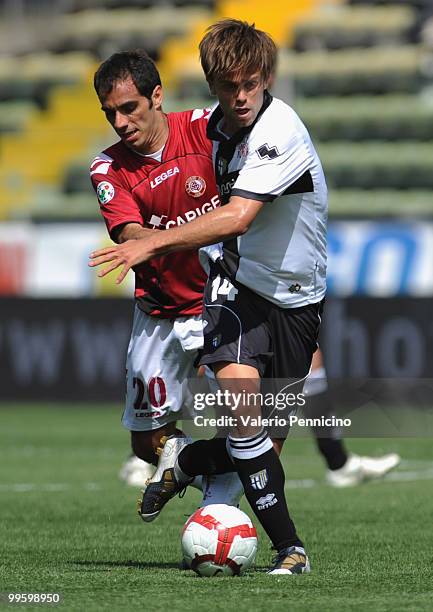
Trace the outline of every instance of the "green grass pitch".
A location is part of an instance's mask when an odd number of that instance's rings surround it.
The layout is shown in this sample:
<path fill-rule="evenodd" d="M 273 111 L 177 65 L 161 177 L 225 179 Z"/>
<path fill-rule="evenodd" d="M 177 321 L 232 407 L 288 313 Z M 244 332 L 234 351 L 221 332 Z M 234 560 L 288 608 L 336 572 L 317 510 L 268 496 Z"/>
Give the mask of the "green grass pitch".
<path fill-rule="evenodd" d="M 66 610 L 167 611 L 235 610 L 239 612 L 267 610 L 328 611 L 412 611 L 433 610 L 433 447 L 431 439 L 349 440 L 350 448 L 356 452 L 376 454 L 397 450 L 405 460 L 391 479 L 346 490 L 334 490 L 323 484 L 323 466 L 310 439 L 289 438 L 284 453 L 289 505 L 311 559 L 312 575 L 291 577 L 271 577 L 263 573 L 273 555 L 262 531 L 255 569 L 240 578 L 200 578 L 191 572 L 176 569 L 180 558 L 179 534 L 182 524 L 199 503 L 199 493 L 190 489 L 183 500 L 173 500 L 154 523 L 145 525 L 134 512 L 138 491 L 122 484 L 116 476 L 129 448 L 128 435 L 119 424 L 119 408 L 112 406 L 41 406 L 17 405 L 0 408 L 0 592 L 61 592 L 64 601 L 56 607 Z M 7 609 L 40 609 L 44 606 L 29 607 L 0 604 Z M 241 507 L 253 516 L 245 502 Z"/>

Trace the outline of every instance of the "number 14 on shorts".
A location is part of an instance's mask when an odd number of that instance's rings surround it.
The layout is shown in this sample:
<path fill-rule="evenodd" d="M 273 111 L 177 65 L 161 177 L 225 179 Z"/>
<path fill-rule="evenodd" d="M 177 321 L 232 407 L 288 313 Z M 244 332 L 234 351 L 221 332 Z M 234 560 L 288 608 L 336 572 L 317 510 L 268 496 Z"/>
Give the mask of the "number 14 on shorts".
<path fill-rule="evenodd" d="M 219 295 L 226 296 L 226 301 L 234 301 L 238 291 L 230 281 L 226 278 L 221 279 L 221 276 L 218 274 L 212 282 L 211 302 L 217 301 Z"/>

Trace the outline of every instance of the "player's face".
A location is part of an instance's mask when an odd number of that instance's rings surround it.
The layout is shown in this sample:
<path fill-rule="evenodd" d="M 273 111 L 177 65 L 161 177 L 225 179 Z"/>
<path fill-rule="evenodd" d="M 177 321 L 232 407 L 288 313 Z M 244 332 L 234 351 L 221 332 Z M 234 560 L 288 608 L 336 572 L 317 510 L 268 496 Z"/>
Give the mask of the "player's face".
<path fill-rule="evenodd" d="M 217 96 L 225 118 L 225 131 L 230 135 L 234 133 L 241 128 L 250 126 L 255 120 L 263 104 L 264 91 L 267 86 L 259 73 L 243 75 L 236 75 L 230 76 L 212 83 L 211 90 Z"/>
<path fill-rule="evenodd" d="M 130 76 L 125 80 L 116 82 L 110 92 L 101 102 L 101 107 L 108 121 L 126 146 L 136 151 L 144 154 L 154 152 L 163 146 L 166 137 L 165 124 L 161 110 L 162 100 L 162 90 L 160 86 L 155 87 L 151 100 L 140 94 Z"/>

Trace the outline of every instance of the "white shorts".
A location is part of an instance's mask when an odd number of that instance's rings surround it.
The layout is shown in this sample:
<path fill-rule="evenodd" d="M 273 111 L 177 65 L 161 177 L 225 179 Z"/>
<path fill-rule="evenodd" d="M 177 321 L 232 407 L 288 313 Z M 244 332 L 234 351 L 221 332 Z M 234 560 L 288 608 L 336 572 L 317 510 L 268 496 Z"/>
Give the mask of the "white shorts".
<path fill-rule="evenodd" d="M 197 376 L 197 371 L 194 365 L 199 350 L 203 345 L 203 337 L 201 316 L 182 317 L 174 320 L 160 319 L 147 315 L 136 306 L 134 313 L 133 327 L 128 349 L 126 365 L 127 371 L 127 381 L 126 404 L 122 419 L 123 426 L 132 431 L 150 431 L 161 427 L 177 419 L 179 411 L 190 406 L 192 398 L 188 386 L 188 379 Z"/>

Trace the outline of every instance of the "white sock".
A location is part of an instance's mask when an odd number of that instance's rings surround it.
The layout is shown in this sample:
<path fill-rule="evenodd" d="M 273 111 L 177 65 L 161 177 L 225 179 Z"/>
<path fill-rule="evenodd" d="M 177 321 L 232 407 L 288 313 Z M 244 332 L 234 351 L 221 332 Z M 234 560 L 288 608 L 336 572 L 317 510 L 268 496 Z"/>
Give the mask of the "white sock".
<path fill-rule="evenodd" d="M 192 482 L 190 484 L 192 487 L 200 491 L 204 490 L 203 489 L 203 481 L 206 477 L 199 475 L 200 476 L 196 476 Z"/>
<path fill-rule="evenodd" d="M 238 506 L 244 491 L 242 484 L 236 472 L 228 472 L 230 473 L 202 477 L 203 485 L 203 499 L 200 506 L 203 507 L 213 504 L 226 504 L 232 506 Z"/>

